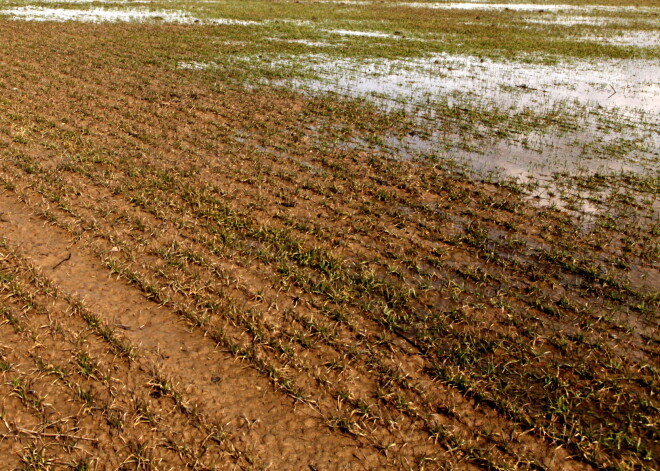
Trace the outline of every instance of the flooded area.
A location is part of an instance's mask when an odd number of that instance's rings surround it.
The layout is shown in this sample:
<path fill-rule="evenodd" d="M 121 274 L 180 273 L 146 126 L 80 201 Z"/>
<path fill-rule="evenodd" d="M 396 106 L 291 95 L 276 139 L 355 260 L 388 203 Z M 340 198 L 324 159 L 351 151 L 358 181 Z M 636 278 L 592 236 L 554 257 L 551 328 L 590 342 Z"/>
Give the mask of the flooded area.
<path fill-rule="evenodd" d="M 660 32 L 656 31 L 628 31 L 624 32 L 620 32 L 610 35 L 602 35 L 596 34 L 583 36 L 576 39 L 581 40 L 594 41 L 605 44 L 621 45 L 633 47 L 645 47 L 654 48 L 660 46 Z"/>
<path fill-rule="evenodd" d="M 489 10 L 494 11 L 501 10 L 527 12 L 547 12 L 570 11 L 590 12 L 595 11 L 607 12 L 644 11 L 652 12 L 656 10 L 650 7 L 608 5 L 585 5 L 565 4 L 513 2 L 509 3 L 491 3 L 487 1 L 453 2 L 427 2 L 423 1 L 415 2 L 392 2 L 370 1 L 353 1 L 329 0 L 327 1 L 315 2 L 311 1 L 306 3 L 331 3 L 346 6 L 374 6 L 396 8 L 404 7 L 409 8 L 431 9 L 438 10 L 480 10 L 485 11 Z"/>
<path fill-rule="evenodd" d="M 368 31 L 342 30 L 321 30 L 324 32 L 337 35 L 344 36 L 369 37 L 374 38 L 397 38 L 397 36 L 390 34 Z"/>
<path fill-rule="evenodd" d="M 113 22 L 134 22 L 157 21 L 169 23 L 186 24 L 198 23 L 202 20 L 182 11 L 151 10 L 134 8 L 120 9 L 99 8 L 81 9 L 72 9 L 26 6 L 0 10 L 0 15 L 6 15 L 12 19 L 28 21 L 54 21 L 58 22 L 75 21 L 92 23 Z"/>
<path fill-rule="evenodd" d="M 164 23 L 195 25 L 260 26 L 265 35 L 229 37 L 219 43 L 255 50 L 246 54 L 180 58 L 174 67 L 191 71 L 219 71 L 225 60 L 251 71 L 245 87 L 277 86 L 314 96 L 363 100 L 387 113 L 403 111 L 418 123 L 422 131 L 411 136 L 392 136 L 376 144 L 364 138 L 343 143 L 348 146 L 386 150 L 396 159 L 435 159 L 460 165 L 482 176 L 496 176 L 527 181 L 548 181 L 558 172 L 618 174 L 622 172 L 657 173 L 660 144 L 660 58 L 561 58 L 523 53 L 511 58 L 452 52 L 422 52 L 396 58 L 379 58 L 378 49 L 423 47 L 427 50 L 462 47 L 464 37 L 388 28 L 384 22 L 353 20 L 331 21 L 296 15 L 245 19 L 238 11 L 229 12 L 223 2 L 203 2 L 177 10 L 174 3 L 149 3 L 149 7 L 137 6 L 147 2 L 70 0 L 47 0 L 39 6 L 17 3 L 0 11 L 8 19 L 27 21 L 54 21 Z M 300 9 L 316 3 L 319 8 L 349 7 L 359 13 L 375 6 L 393 10 L 430 10 L 435 14 L 470 15 L 455 19 L 465 28 L 480 27 L 479 18 L 469 11 L 487 11 L 513 30 L 528 29 L 543 34 L 555 27 L 566 30 L 556 40 L 581 46 L 586 43 L 653 50 L 660 41 L 660 30 L 656 25 L 657 7 L 531 3 L 443 2 L 321 2 L 303 2 Z M 277 48 L 298 47 L 296 53 L 278 53 Z M 373 56 L 364 53 L 360 45 L 375 47 Z M 42 6 L 72 3 L 76 8 Z M 344 52 L 353 47 L 357 55 Z M 106 2 L 107 7 L 92 6 Z"/>
<path fill-rule="evenodd" d="M 626 6 L 586 5 L 557 4 L 547 3 L 510 3 L 462 2 L 432 3 L 422 2 L 402 2 L 400 3 L 390 3 L 389 6 L 434 9 L 463 10 L 497 10 L 520 11 L 538 11 L 542 12 L 563 11 L 569 10 L 574 11 L 604 11 L 611 12 L 634 11 L 640 11 L 640 7 Z M 643 11 L 653 11 L 653 9 L 641 7 Z"/>
<path fill-rule="evenodd" d="M 182 61 L 177 64 L 177 68 L 187 70 L 204 70 L 212 68 L 217 68 L 218 64 L 213 62 L 209 63 L 210 62 L 196 62 L 198 61 L 184 62 Z"/>
<path fill-rule="evenodd" d="M 425 108 L 432 110 L 434 101 L 447 101 L 451 107 L 459 95 L 473 95 L 475 101 L 502 109 L 521 111 L 533 107 L 535 111 L 551 111 L 559 105 L 573 107 L 591 107 L 616 112 L 635 120 L 657 122 L 657 115 L 660 111 L 660 100 L 655 99 L 660 95 L 660 61 L 614 61 L 574 62 L 564 65 L 543 65 L 509 61 L 498 61 L 465 55 L 437 54 L 425 58 L 396 60 L 378 59 L 337 59 L 323 55 L 303 55 L 272 60 L 272 67 L 295 67 L 318 74 L 318 78 L 294 83 L 318 91 L 330 91 L 394 103 L 401 103 L 412 108 Z"/>
<path fill-rule="evenodd" d="M 620 18 L 616 16 L 587 15 L 573 14 L 561 14 L 557 14 L 538 16 L 526 16 L 519 18 L 523 23 L 545 25 L 570 26 L 578 26 L 582 25 L 591 26 L 603 26 L 628 28 L 630 24 L 630 20 L 625 18 Z M 652 26 L 657 25 L 657 20 L 650 18 L 635 18 L 635 22 L 639 25 Z"/>
<path fill-rule="evenodd" d="M 402 158 L 432 157 L 461 162 L 484 174 L 495 174 L 527 180 L 532 177 L 545 178 L 558 171 L 615 173 L 631 171 L 642 172 L 654 167 L 660 142 L 658 133 L 660 106 L 660 61 L 615 61 L 599 62 L 575 61 L 570 64 L 547 65 L 497 61 L 464 55 L 439 54 L 420 59 L 396 60 L 333 59 L 327 55 L 317 54 L 272 60 L 273 68 L 294 68 L 310 73 L 309 77 L 278 80 L 277 84 L 314 94 L 329 93 L 366 100 L 390 111 L 401 108 L 418 117 L 428 131 L 424 138 L 393 139 L 387 146 Z M 472 129 L 463 129 L 467 122 Z M 623 146 L 625 151 L 616 151 Z"/>

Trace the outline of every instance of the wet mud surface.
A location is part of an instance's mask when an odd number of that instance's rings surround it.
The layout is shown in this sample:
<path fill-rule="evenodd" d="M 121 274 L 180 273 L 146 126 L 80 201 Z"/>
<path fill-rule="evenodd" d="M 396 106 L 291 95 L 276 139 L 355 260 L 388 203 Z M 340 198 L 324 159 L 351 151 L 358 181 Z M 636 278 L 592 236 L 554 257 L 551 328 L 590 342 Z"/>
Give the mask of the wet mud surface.
<path fill-rule="evenodd" d="M 658 254 L 657 180 L 634 173 L 563 175 L 553 188 L 566 209 L 532 203 L 524 187 L 512 181 L 476 179 L 438 159 L 403 158 L 395 148 L 421 131 L 415 122 L 358 101 L 336 100 L 248 82 L 233 67 L 193 53 L 212 36 L 225 46 L 237 38 L 212 26 L 103 24 L 0 21 L 0 118 L 0 455 L 17 468 L 140 469 L 590 469 L 658 467 L 658 444 Z M 585 219 L 572 209 L 586 193 L 594 210 Z"/>

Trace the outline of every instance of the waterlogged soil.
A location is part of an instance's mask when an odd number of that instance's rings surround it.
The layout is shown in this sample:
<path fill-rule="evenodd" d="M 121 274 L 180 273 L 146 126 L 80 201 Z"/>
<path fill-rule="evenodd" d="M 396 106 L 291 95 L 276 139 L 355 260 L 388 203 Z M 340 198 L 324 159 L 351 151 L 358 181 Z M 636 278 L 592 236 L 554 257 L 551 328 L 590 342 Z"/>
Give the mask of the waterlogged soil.
<path fill-rule="evenodd" d="M 83 9 L 67 8 L 57 8 L 34 6 L 23 6 L 0 10 L 0 15 L 4 15 L 14 20 L 42 22 L 46 21 L 67 22 L 73 21 L 91 23 L 107 23 L 126 22 L 137 23 L 146 22 L 188 24 L 198 24 L 202 23 L 218 25 L 247 25 L 260 24 L 256 22 L 217 18 L 209 20 L 203 20 L 184 11 L 170 10 L 152 10 L 145 8 L 87 8 Z"/>
<path fill-rule="evenodd" d="M 657 132 L 660 83 L 655 79 L 660 73 L 660 61 L 575 61 L 553 65 L 538 65 L 519 62 L 489 60 L 473 56 L 440 54 L 417 59 L 379 59 L 349 58 L 335 59 L 322 53 L 272 59 L 271 67 L 288 71 L 279 75 L 290 76 L 274 82 L 295 90 L 317 95 L 330 93 L 345 97 L 364 99 L 385 110 L 403 110 L 420 120 L 426 131 L 395 144 L 396 138 L 388 138 L 402 158 L 439 157 L 461 163 L 484 175 L 491 173 L 508 178 L 546 178 L 563 171 L 613 174 L 632 171 L 643 174 L 657 167 L 660 137 Z M 301 70 L 308 72 L 306 77 L 297 77 Z"/>
<path fill-rule="evenodd" d="M 235 4 L 210 1 L 192 4 L 120 2 L 100 8 L 91 2 L 76 0 L 69 6 L 8 5 L 0 13 L 13 20 L 98 22 L 171 23 L 195 26 L 212 25 L 231 28 L 243 41 L 226 41 L 214 48 L 211 61 L 203 54 L 191 54 L 176 64 L 179 69 L 219 71 L 219 67 L 244 61 L 246 79 L 255 85 L 278 84 L 299 92 L 363 99 L 389 112 L 401 110 L 425 123 L 424 131 L 384 151 L 398 153 L 401 158 L 437 158 L 469 167 L 480 175 L 549 182 L 557 172 L 614 175 L 632 171 L 641 176 L 656 173 L 660 138 L 657 132 L 660 64 L 657 59 L 657 7 L 651 3 L 640 5 L 555 4 L 466 2 L 313 2 L 320 15 L 309 16 L 311 3 L 280 3 L 265 10 L 259 2 L 240 10 Z M 485 37 L 470 46 L 469 38 L 496 27 L 499 43 L 489 45 Z M 546 39 L 540 50 L 511 53 L 521 46 L 539 42 L 540 37 Z M 246 54 L 222 55 L 226 49 L 251 51 Z M 601 24 L 597 34 L 582 23 Z M 295 49 L 293 54 L 277 53 L 278 47 Z M 387 136 L 388 144 L 400 140 L 398 136 Z M 425 8 L 424 19 L 420 19 L 419 10 Z"/>
<path fill-rule="evenodd" d="M 321 99 L 265 87 L 247 87 L 240 71 L 222 66 L 204 69 L 189 61 L 197 34 L 222 34 L 201 25 L 192 36 L 186 26 L 25 23 L 0 21 L 0 291 L 0 455 L 10 467 L 95 469 L 543 469 L 658 468 L 658 444 L 658 260 L 657 181 L 633 175 L 564 176 L 565 187 L 590 190 L 598 210 L 588 227 L 564 211 L 530 205 L 517 185 L 471 180 L 436 161 L 401 160 L 383 150 L 345 146 L 345 142 L 411 135 L 411 122 L 358 102 Z"/>

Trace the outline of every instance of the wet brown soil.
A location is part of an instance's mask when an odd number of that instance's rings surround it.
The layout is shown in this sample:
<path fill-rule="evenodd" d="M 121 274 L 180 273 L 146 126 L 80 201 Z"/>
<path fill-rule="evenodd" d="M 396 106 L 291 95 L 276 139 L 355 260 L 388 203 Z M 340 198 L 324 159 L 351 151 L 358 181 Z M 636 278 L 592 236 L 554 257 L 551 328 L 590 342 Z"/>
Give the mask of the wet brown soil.
<path fill-rule="evenodd" d="M 177 57 L 191 47 L 185 28 L 1 23 L 0 58 L 0 310 L 4 318 L 0 340 L 0 452 L 13 465 L 39 469 L 87 464 L 98 469 L 517 469 L 578 469 L 657 466 L 658 296 L 658 222 L 635 200 L 620 198 L 588 228 L 565 212 L 531 205 L 514 186 L 469 181 L 433 163 L 396 161 L 386 154 L 336 147 L 338 131 L 343 139 L 408 131 L 401 121 L 352 104 L 315 100 L 280 91 L 245 89 L 231 73 L 176 70 Z"/>

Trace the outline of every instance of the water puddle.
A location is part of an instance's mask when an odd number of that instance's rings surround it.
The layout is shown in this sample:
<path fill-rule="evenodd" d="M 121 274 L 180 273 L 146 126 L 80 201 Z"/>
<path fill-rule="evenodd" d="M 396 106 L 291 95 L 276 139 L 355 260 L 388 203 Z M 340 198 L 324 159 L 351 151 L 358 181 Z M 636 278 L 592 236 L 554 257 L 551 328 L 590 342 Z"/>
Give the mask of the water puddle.
<path fill-rule="evenodd" d="M 181 24 L 231 25 L 251 26 L 264 24 L 263 22 L 223 18 L 203 19 L 194 16 L 184 11 L 168 10 L 154 10 L 143 8 L 124 8 L 120 9 L 106 8 L 73 9 L 30 6 L 24 6 L 8 9 L 0 10 L 0 15 L 5 15 L 14 20 L 32 21 L 41 22 L 45 21 L 64 22 L 72 21 L 92 23 L 137 22 L 135 23 L 154 22 Z"/>
<path fill-rule="evenodd" d="M 119 4 L 123 5 L 132 4 L 149 4 L 154 3 L 150 0 L 39 0 L 33 3 L 46 4 L 82 4 L 80 5 L 97 3 L 106 4 Z"/>
<path fill-rule="evenodd" d="M 544 25 L 573 26 L 584 25 L 599 26 L 604 25 L 625 27 L 629 25 L 633 19 L 613 16 L 597 16 L 567 15 L 560 14 L 548 16 L 540 17 L 537 16 L 520 18 L 526 23 Z M 634 22 L 638 24 L 657 24 L 657 20 L 635 17 Z"/>
<path fill-rule="evenodd" d="M 369 152 L 382 152 L 396 159 L 413 160 L 441 166 L 450 174 L 454 173 L 476 181 L 510 181 L 522 186 L 526 199 L 541 207 L 551 207 L 568 212 L 579 218 L 582 229 L 590 231 L 604 209 L 598 202 L 608 201 L 609 190 L 588 189 L 566 183 L 562 180 L 565 175 L 588 177 L 594 175 L 606 176 L 611 175 L 660 175 L 656 165 L 650 170 L 633 162 L 609 159 L 604 157 L 584 158 L 579 148 L 574 146 L 575 137 L 538 135 L 534 138 L 547 145 L 541 151 L 512 141 L 492 139 L 471 143 L 477 150 L 462 148 L 460 136 L 437 133 L 423 138 L 415 135 L 388 137 L 377 143 L 357 138 L 338 144 L 340 148 L 353 149 Z M 660 199 L 656 198 L 652 204 L 656 215 L 660 214 Z M 642 194 L 634 196 L 641 203 L 648 197 Z M 589 137 L 584 135 L 577 138 L 583 140 Z"/>
<path fill-rule="evenodd" d="M 282 24 L 293 24 L 297 26 L 308 26 L 312 24 L 310 21 L 285 18 L 271 19 L 261 21 L 245 20 L 226 18 L 202 18 L 195 16 L 188 12 L 179 10 L 157 10 L 146 8 L 102 8 L 96 7 L 84 9 L 58 8 L 35 6 L 23 6 L 0 10 L 0 16 L 5 16 L 13 20 L 43 22 L 47 21 L 60 22 L 73 21 L 91 23 L 109 23 L 128 22 L 143 23 L 147 22 L 192 25 L 245 26 L 268 26 Z M 141 1 L 122 0 L 118 1 L 108 0 L 101 0 L 101 3 L 129 5 L 134 4 L 153 4 L 149 0 Z M 95 0 L 66 0 L 62 2 L 55 0 L 51 3 L 60 3 L 82 4 L 100 3 Z"/>
<path fill-rule="evenodd" d="M 392 6 L 431 9 L 471 10 L 502 10 L 525 11 L 557 11 L 571 9 L 576 9 L 575 5 L 539 4 L 529 4 L 525 3 L 515 4 L 511 3 L 509 4 L 505 3 L 499 4 L 492 3 L 472 2 L 438 3 L 434 3 L 399 2 Z"/>
<path fill-rule="evenodd" d="M 470 10 L 493 10 L 516 11 L 537 11 L 541 12 L 570 10 L 575 11 L 595 11 L 618 12 L 642 12 L 653 11 L 653 8 L 647 7 L 625 6 L 589 5 L 552 4 L 514 3 L 500 3 L 462 2 L 450 3 L 402 2 L 389 5 L 392 5 L 419 8 L 439 9 Z"/>
<path fill-rule="evenodd" d="M 660 32 L 654 31 L 619 31 L 608 35 L 591 35 L 578 38 L 578 40 L 596 41 L 600 43 L 607 44 L 638 47 L 660 47 Z"/>
<path fill-rule="evenodd" d="M 459 10 L 483 10 L 510 11 L 536 12 L 580 11 L 627 12 L 644 12 L 657 11 L 652 7 L 624 6 L 606 5 L 584 5 L 537 3 L 489 3 L 485 1 L 449 2 L 392 2 L 370 1 L 357 1 L 325 0 L 317 3 L 331 3 L 340 5 L 357 6 L 403 7 L 426 9 Z"/>
<path fill-rule="evenodd" d="M 111 9 L 101 8 L 79 9 L 70 9 L 27 6 L 0 10 L 0 15 L 5 15 L 15 20 L 34 21 L 52 21 L 59 22 L 74 21 L 94 23 L 113 22 L 135 22 L 158 21 L 168 23 L 190 24 L 201 21 L 183 11 L 172 11 L 140 9 Z"/>
<path fill-rule="evenodd" d="M 218 64 L 214 62 L 185 61 L 180 61 L 182 62 L 178 62 L 177 67 L 178 69 L 191 70 L 201 70 L 214 69 L 218 67 Z"/>
<path fill-rule="evenodd" d="M 378 149 L 404 160 L 427 160 L 447 162 L 477 176 L 491 176 L 495 178 L 515 178 L 525 183 L 533 180 L 550 181 L 554 173 L 589 174 L 603 174 L 642 173 L 649 167 L 640 158 L 614 159 L 598 155 L 598 153 L 587 154 L 582 146 L 575 143 L 588 141 L 590 136 L 596 130 L 591 129 L 582 132 L 563 135 L 552 133 L 531 132 L 525 135 L 522 143 L 517 139 L 501 139 L 496 137 L 466 140 L 459 133 L 443 132 L 438 131 L 422 137 L 416 135 L 400 136 L 390 136 L 376 144 L 363 140 L 354 140 L 343 145 L 361 150 Z"/>
<path fill-rule="evenodd" d="M 321 31 L 332 34 L 343 36 L 367 37 L 374 38 L 380 38 L 399 39 L 402 37 L 396 35 L 378 32 L 368 31 L 364 31 L 344 30 L 338 29 L 336 30 L 321 30 Z"/>
<path fill-rule="evenodd" d="M 578 61 L 559 66 L 496 61 L 465 55 L 435 54 L 422 58 L 392 60 L 372 59 L 335 58 L 321 54 L 310 54 L 301 56 L 275 58 L 272 67 L 292 67 L 316 74 L 314 79 L 290 79 L 292 85 L 318 92 L 333 92 L 354 97 L 369 98 L 389 108 L 404 105 L 409 108 L 425 108 L 431 112 L 435 104 L 442 103 L 450 107 L 461 105 L 466 95 L 471 95 L 471 102 L 509 111 L 555 112 L 557 108 L 607 110 L 642 122 L 647 121 L 658 124 L 657 116 L 660 111 L 660 60 L 622 60 Z"/>
<path fill-rule="evenodd" d="M 330 94 L 367 100 L 388 111 L 403 109 L 410 115 L 418 117 L 423 133 L 406 136 L 391 136 L 375 143 L 358 139 L 339 144 L 352 148 L 381 150 L 395 158 L 429 160 L 453 164 L 483 178 L 544 182 L 544 190 L 532 195 L 545 204 L 559 204 L 550 191 L 554 174 L 565 172 L 572 174 L 617 174 L 631 172 L 640 174 L 657 171 L 660 145 L 660 79 L 660 60 L 630 60 L 575 61 L 560 65 L 529 64 L 518 62 L 501 62 L 464 55 L 434 54 L 427 57 L 395 60 L 336 58 L 323 54 L 306 54 L 295 56 L 279 56 L 270 60 L 273 68 L 284 71 L 278 75 L 292 78 L 269 82 L 314 95 Z M 584 206 L 581 211 L 588 213 L 597 209 Z"/>
<path fill-rule="evenodd" d="M 326 42 L 320 41 L 315 41 L 303 39 L 288 39 L 271 37 L 266 39 L 270 41 L 280 42 L 292 44 L 298 44 L 311 47 L 338 47 L 338 44 L 334 44 Z"/>

